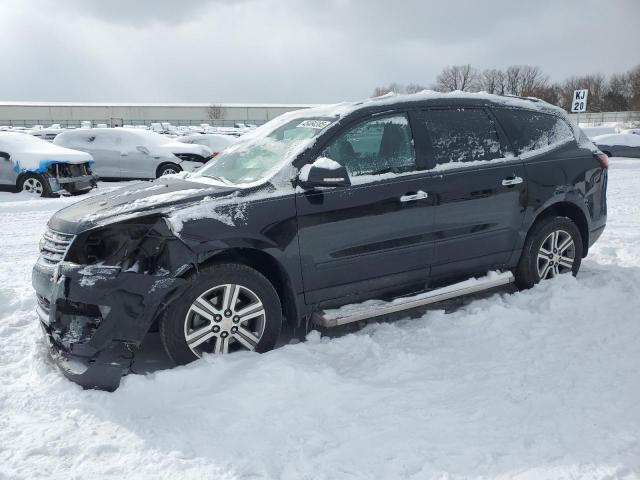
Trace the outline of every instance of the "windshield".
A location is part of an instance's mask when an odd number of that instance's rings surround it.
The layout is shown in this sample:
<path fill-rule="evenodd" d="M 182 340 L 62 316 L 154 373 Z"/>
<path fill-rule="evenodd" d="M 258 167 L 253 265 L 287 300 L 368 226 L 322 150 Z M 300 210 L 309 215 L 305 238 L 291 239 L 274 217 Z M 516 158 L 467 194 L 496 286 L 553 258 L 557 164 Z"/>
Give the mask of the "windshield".
<path fill-rule="evenodd" d="M 226 184 L 241 184 L 252 183 L 266 178 L 277 171 L 284 162 L 300 152 L 309 145 L 311 140 L 315 138 L 336 119 L 314 117 L 312 118 L 298 118 L 283 124 L 279 123 L 270 129 L 268 123 L 254 132 L 242 137 L 198 171 L 197 175 L 208 177 Z"/>

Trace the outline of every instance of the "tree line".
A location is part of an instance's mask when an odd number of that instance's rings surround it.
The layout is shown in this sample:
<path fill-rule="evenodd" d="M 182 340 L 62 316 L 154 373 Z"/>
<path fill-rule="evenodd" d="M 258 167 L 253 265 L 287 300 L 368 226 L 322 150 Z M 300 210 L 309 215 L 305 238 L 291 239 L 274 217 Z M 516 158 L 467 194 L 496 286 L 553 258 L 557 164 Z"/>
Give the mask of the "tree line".
<path fill-rule="evenodd" d="M 379 96 L 390 92 L 399 93 L 414 93 L 427 89 L 443 92 L 459 91 L 477 92 L 481 91 L 502 95 L 511 95 L 536 97 L 570 111 L 573 90 L 582 89 L 589 89 L 587 108 L 588 112 L 640 110 L 640 65 L 622 73 L 614 73 L 608 76 L 598 73 L 580 76 L 572 76 L 561 82 L 552 82 L 540 67 L 527 65 L 512 65 L 505 69 L 477 69 L 468 64 L 447 66 L 438 75 L 435 83 L 429 87 L 416 83 L 402 85 L 394 82 L 387 86 L 374 88 L 373 96 Z"/>

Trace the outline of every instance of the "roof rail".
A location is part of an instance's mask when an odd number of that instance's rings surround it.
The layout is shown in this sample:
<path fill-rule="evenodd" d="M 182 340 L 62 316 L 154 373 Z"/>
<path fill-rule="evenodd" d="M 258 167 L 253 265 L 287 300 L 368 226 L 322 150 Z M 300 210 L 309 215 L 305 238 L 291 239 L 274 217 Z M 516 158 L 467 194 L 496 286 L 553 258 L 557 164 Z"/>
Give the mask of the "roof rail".
<path fill-rule="evenodd" d="M 528 100 L 534 102 L 541 102 L 541 100 L 535 97 L 524 96 L 509 94 L 503 94 L 503 96 L 507 97 L 516 98 L 524 100 Z"/>

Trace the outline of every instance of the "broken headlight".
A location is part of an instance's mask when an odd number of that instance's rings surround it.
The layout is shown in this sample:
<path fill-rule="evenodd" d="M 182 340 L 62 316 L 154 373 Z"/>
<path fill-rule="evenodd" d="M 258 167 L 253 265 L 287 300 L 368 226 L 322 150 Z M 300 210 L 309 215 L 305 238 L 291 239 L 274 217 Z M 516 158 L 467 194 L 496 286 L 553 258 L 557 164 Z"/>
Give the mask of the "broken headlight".
<path fill-rule="evenodd" d="M 88 231 L 79 235 L 73 243 L 67 256 L 67 260 L 82 265 L 90 265 L 97 264 L 127 266 L 131 259 L 135 257 L 142 243 L 159 219 L 154 217 L 149 219 L 138 219 L 131 223 L 120 223 Z M 143 221 L 148 220 L 148 224 Z"/>

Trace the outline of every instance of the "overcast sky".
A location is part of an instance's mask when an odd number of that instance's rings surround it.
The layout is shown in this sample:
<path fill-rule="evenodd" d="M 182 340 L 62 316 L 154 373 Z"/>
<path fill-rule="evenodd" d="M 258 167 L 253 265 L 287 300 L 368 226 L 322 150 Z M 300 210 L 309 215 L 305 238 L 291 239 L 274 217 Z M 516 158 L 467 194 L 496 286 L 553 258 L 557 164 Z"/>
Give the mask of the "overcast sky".
<path fill-rule="evenodd" d="M 488 0 L 484 1 L 464 0 L 313 0 L 1 0 L 0 5 L 0 100 L 148 102 L 239 102 L 314 103 L 353 100 L 369 96 L 375 86 L 396 82 L 431 85 L 444 65 L 467 63 L 482 68 L 524 64 L 538 65 L 553 79 L 560 80 L 569 75 L 596 72 L 610 73 L 626 70 L 640 62 L 640 0 Z"/>

